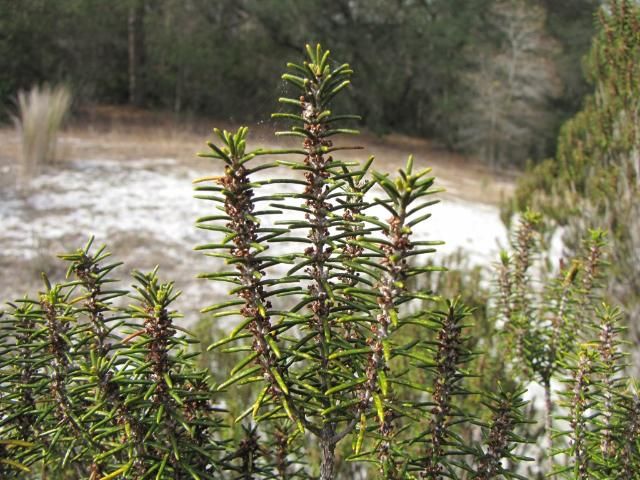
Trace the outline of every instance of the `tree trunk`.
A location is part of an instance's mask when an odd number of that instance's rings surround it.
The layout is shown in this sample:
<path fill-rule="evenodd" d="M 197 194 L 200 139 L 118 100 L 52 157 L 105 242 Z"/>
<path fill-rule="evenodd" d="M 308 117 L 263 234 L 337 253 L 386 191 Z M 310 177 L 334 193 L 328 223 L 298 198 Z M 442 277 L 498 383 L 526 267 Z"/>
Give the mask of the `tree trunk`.
<path fill-rule="evenodd" d="M 183 100 L 185 69 L 181 61 L 177 68 L 175 89 L 174 108 L 174 113 L 180 113 L 182 109 Z"/>
<path fill-rule="evenodd" d="M 129 103 L 133 105 L 139 105 L 141 101 L 141 72 L 143 44 L 143 26 L 144 4 L 144 0 L 134 0 L 131 4 L 128 17 L 128 42 L 129 64 Z"/>

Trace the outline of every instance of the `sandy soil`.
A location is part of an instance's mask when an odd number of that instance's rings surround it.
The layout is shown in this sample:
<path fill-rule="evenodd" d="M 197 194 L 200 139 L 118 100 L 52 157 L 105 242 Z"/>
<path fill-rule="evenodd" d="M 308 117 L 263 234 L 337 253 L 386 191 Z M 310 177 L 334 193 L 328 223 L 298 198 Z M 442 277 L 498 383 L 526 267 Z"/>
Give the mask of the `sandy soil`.
<path fill-rule="evenodd" d="M 98 243 L 106 243 L 117 259 L 126 262 L 119 276 L 124 279 L 132 268 L 149 269 L 160 263 L 163 277 L 173 279 L 184 293 L 177 306 L 185 312 L 189 324 L 197 318 L 196 306 L 203 307 L 225 297 L 226 291 L 195 277 L 197 273 L 214 270 L 218 267 L 213 261 L 192 250 L 193 246 L 211 240 L 211 234 L 192 227 L 196 218 L 208 214 L 213 208 L 211 204 L 193 199 L 191 180 L 216 173 L 216 166 L 209 160 L 194 157 L 197 151 L 204 150 L 211 126 L 233 127 L 201 119 L 177 121 L 169 115 L 157 115 L 129 109 L 103 107 L 79 113 L 59 138 L 57 165 L 44 168 L 24 189 L 16 181 L 21 146 L 16 131 L 11 127 L 0 128 L 0 299 L 10 299 L 39 287 L 40 271 L 46 271 L 54 280 L 63 277 L 64 265 L 55 259 L 55 254 L 76 249 L 92 234 Z M 377 170 L 391 170 L 405 163 L 408 154 L 414 154 L 417 167 L 431 166 L 440 186 L 447 189 L 420 235 L 427 238 L 444 240 L 448 243 L 439 250 L 444 253 L 463 247 L 476 259 L 495 258 L 498 240 L 504 242 L 505 233 L 498 215 L 497 203 L 512 190 L 512 179 L 505 175 L 497 177 L 471 161 L 437 148 L 427 141 L 394 135 L 382 138 L 365 134 L 355 140 L 366 149 L 349 154 L 360 159 L 375 154 Z M 273 135 L 274 124 L 253 125 L 251 147 L 283 146 Z"/>

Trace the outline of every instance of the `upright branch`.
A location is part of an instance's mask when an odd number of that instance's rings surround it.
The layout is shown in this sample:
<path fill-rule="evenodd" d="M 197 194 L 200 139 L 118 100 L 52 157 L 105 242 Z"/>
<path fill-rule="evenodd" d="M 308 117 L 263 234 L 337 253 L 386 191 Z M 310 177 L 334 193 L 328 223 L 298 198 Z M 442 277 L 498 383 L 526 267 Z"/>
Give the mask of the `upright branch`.
<path fill-rule="evenodd" d="M 511 264 L 512 260 L 507 251 L 504 250 L 500 252 L 500 262 L 497 267 L 497 288 L 498 292 L 497 307 L 498 319 L 508 325 L 512 318 L 513 277 L 511 273 L 512 266 Z"/>
<path fill-rule="evenodd" d="M 69 394 L 67 386 L 71 381 L 74 370 L 71 345 L 71 339 L 74 334 L 71 313 L 71 308 L 67 302 L 69 293 L 60 285 L 51 285 L 45 276 L 46 292 L 42 293 L 40 299 L 40 304 L 45 322 L 47 337 L 46 343 L 50 359 L 51 382 L 49 386 L 51 400 L 55 406 L 59 423 L 58 429 L 69 429 L 68 432 L 76 436 L 83 436 L 85 433 L 75 415 L 73 401 L 74 396 Z M 91 439 L 88 445 L 95 445 Z"/>
<path fill-rule="evenodd" d="M 602 423 L 600 449 L 606 464 L 612 462 L 608 461 L 615 455 L 614 430 L 613 419 L 615 406 L 616 378 L 622 365 L 619 366 L 620 354 L 617 350 L 617 341 L 616 336 L 619 331 L 617 327 L 619 312 L 612 311 L 606 308 L 599 312 L 600 324 L 600 329 L 598 341 L 598 351 L 600 363 L 600 373 L 602 387 L 600 391 L 602 396 L 602 403 L 601 407 Z"/>
<path fill-rule="evenodd" d="M 10 304 L 13 310 L 5 315 L 0 315 L 0 323 L 3 327 L 0 336 L 3 347 L 0 351 L 0 355 L 3 359 L 1 364 L 3 369 L 10 369 L 15 372 L 11 381 L 2 383 L 2 399 L 7 408 L 7 412 L 12 410 L 15 417 L 16 431 L 2 430 L 5 435 L 17 438 L 22 441 L 29 441 L 35 438 L 34 426 L 37 418 L 36 401 L 42 394 L 43 385 L 41 372 L 38 367 L 34 365 L 31 346 L 36 342 L 38 323 L 34 317 L 34 303 L 30 302 L 25 299 L 22 303 Z M 13 343 L 13 348 L 7 347 Z"/>
<path fill-rule="evenodd" d="M 513 350 L 517 359 L 527 368 L 531 368 L 531 359 L 528 355 L 527 338 L 531 328 L 530 319 L 531 306 L 529 300 L 530 292 L 529 272 L 538 243 L 537 232 L 541 219 L 538 213 L 528 211 L 523 214 L 513 242 L 514 255 L 511 261 L 512 269 L 511 275 L 512 279 L 510 283 L 512 289 L 509 308 L 510 316 L 505 327 L 511 333 L 510 338 L 513 343 Z"/>
<path fill-rule="evenodd" d="M 84 247 L 72 253 L 58 256 L 69 263 L 67 278 L 75 277 L 74 285 L 80 285 L 83 294 L 73 300 L 74 304 L 82 303 L 82 309 L 76 313 L 86 315 L 91 327 L 90 334 L 92 343 L 97 354 L 103 357 L 107 355 L 111 347 L 108 342 L 111 329 L 108 324 L 110 320 L 104 315 L 111 310 L 110 302 L 115 298 L 125 295 L 127 291 L 104 289 L 117 280 L 109 278 L 109 274 L 122 263 L 118 262 L 104 265 L 101 263 L 109 257 L 110 253 L 105 251 L 105 246 L 101 246 L 95 252 L 91 252 L 93 241 L 93 236 Z M 117 320 L 117 315 L 116 317 L 111 320 Z"/>
<path fill-rule="evenodd" d="M 251 181 L 249 163 L 257 154 L 246 151 L 247 127 L 242 127 L 234 134 L 224 131 L 214 130 L 222 142 L 220 147 L 210 142 L 211 153 L 200 155 L 221 160 L 224 165 L 224 175 L 214 178 L 220 187 L 199 186 L 195 190 L 202 191 L 222 192 L 222 197 L 198 196 L 207 199 L 216 198 L 223 202 L 225 215 L 199 218 L 198 228 L 222 231 L 226 235 L 221 245 L 204 245 L 197 248 L 201 250 L 221 248 L 230 250 L 228 254 L 219 254 L 235 267 L 235 272 L 205 274 L 200 277 L 211 279 L 224 278 L 238 286 L 234 291 L 242 300 L 206 308 L 203 312 L 217 311 L 224 307 L 239 303 L 243 306 L 237 313 L 245 320 L 240 324 L 250 332 L 252 339 L 252 353 L 249 359 L 244 359 L 231 372 L 243 375 L 248 370 L 243 368 L 251 361 L 255 362 L 268 384 L 261 396 L 279 399 L 288 405 L 286 397 L 289 392 L 285 382 L 286 370 L 278 361 L 281 355 L 269 313 L 272 306 L 265 288 L 265 268 L 273 259 L 261 255 L 265 249 L 259 242 L 259 234 L 268 234 L 276 236 L 283 231 L 277 229 L 261 227 L 259 216 L 263 213 L 255 211 L 254 188 L 258 184 Z M 213 226 L 209 222 L 222 219 L 227 220 L 224 228 Z M 210 180 L 206 178 L 198 181 Z"/>
<path fill-rule="evenodd" d="M 252 426 L 243 428 L 243 437 L 240 441 L 237 449 L 233 455 L 240 460 L 240 465 L 238 469 L 238 480 L 253 480 L 256 474 L 260 472 L 257 464 L 258 460 L 262 455 L 257 428 Z"/>
<path fill-rule="evenodd" d="M 152 463 L 158 471 L 157 478 L 209 478 L 217 466 L 217 453 L 221 448 L 215 435 L 220 423 L 214 414 L 221 409 L 212 405 L 213 392 L 209 386 L 209 373 L 197 370 L 187 359 L 194 354 L 187 351 L 187 346 L 199 342 L 189 336 L 178 336 L 177 331 L 184 330 L 172 321 L 178 314 L 169 308 L 181 292 L 174 291 L 173 283 L 160 283 L 156 270 L 146 274 L 135 271 L 133 276 L 137 283 L 133 287 L 137 294 L 130 296 L 137 302 L 129 306 L 130 318 L 143 320 L 142 326 L 133 323 L 129 326 L 136 330 L 127 336 L 124 341 L 135 340 L 127 356 L 130 363 L 140 365 L 136 370 L 136 383 L 142 386 L 142 391 L 130 391 L 126 403 L 140 420 L 139 428 L 143 430 L 142 447 L 146 453 L 143 463 L 147 471 Z M 127 472 L 133 463 L 142 460 L 133 458 L 126 467 Z M 140 436 L 134 435 L 130 441 L 135 442 L 140 441 Z"/>
<path fill-rule="evenodd" d="M 111 300 L 126 294 L 126 290 L 108 290 L 109 284 L 116 281 L 108 276 L 120 263 L 102 265 L 103 261 L 110 256 L 104 245 L 92 252 L 93 236 L 83 248 L 71 253 L 59 255 L 60 258 L 68 262 L 67 278 L 76 277 L 66 285 L 80 289 L 79 295 L 70 300 L 69 304 L 78 305 L 73 317 L 88 323 L 89 327 L 82 335 L 86 338 L 79 352 L 78 363 L 87 380 L 87 391 L 91 393 L 97 401 L 106 403 L 110 408 L 92 412 L 94 415 L 83 415 L 84 428 L 96 433 L 104 434 L 105 420 L 115 414 L 119 420 L 120 432 L 123 436 L 140 434 L 139 423 L 125 404 L 125 397 L 121 389 L 121 375 L 112 372 L 113 358 L 110 354 L 113 346 L 110 342 L 116 336 L 112 333 L 120 318 L 111 304 Z M 91 480 L 100 478 L 106 462 L 102 451 L 98 451 L 93 454 L 93 462 L 91 468 Z M 144 453 L 139 437 L 135 456 L 142 457 Z M 106 316 L 107 312 L 111 312 L 111 316 Z"/>
<path fill-rule="evenodd" d="M 608 266 L 604 258 L 605 248 L 608 244 L 607 239 L 607 233 L 600 229 L 590 230 L 587 238 L 583 243 L 583 274 L 580 294 L 579 313 L 582 317 L 590 314 L 594 304 L 594 299 L 597 299 L 598 288 L 602 287 L 601 282 L 604 269 Z"/>
<path fill-rule="evenodd" d="M 332 166 L 333 158 L 325 153 L 330 151 L 333 144 L 329 137 L 341 131 L 331 130 L 323 119 L 327 116 L 326 106 L 331 98 L 350 83 L 348 79 L 351 72 L 347 64 L 332 72 L 327 65 L 329 51 L 322 52 L 319 45 L 315 51 L 308 46 L 309 62 L 304 62 L 305 78 L 287 74 L 282 78 L 300 87 L 302 91 L 300 98 L 301 116 L 304 121 L 303 127 L 293 127 L 289 133 L 300 133 L 304 135 L 303 148 L 305 152 L 304 164 L 307 169 L 304 175 L 306 182 L 302 196 L 306 199 L 304 204 L 306 208 L 305 217 L 308 223 L 309 232 L 307 237 L 312 244 L 303 251 L 309 265 L 304 270 L 309 276 L 308 294 L 311 300 L 308 306 L 311 312 L 311 328 L 315 330 L 320 356 L 319 369 L 329 372 L 329 361 L 331 336 L 334 329 L 331 309 L 335 304 L 329 272 L 326 265 L 333 253 L 335 247 L 329 242 L 330 228 L 334 222 L 331 217 L 331 211 L 335 208 L 328 198 L 331 191 L 330 179 L 333 175 Z M 333 478 L 336 426 L 335 422 L 325 422 L 321 429 L 320 442 L 322 453 L 321 479 Z M 326 392 L 334 386 L 329 375 L 320 375 L 320 390 Z M 331 400 L 321 400 L 325 409 L 331 407 Z"/>
<path fill-rule="evenodd" d="M 624 374 L 627 367 L 620 340 L 622 317 L 620 309 L 611 307 L 603 303 L 595 312 L 595 318 L 591 325 L 594 334 L 597 338 L 594 346 L 597 355 L 593 370 L 594 391 L 592 397 L 594 403 L 593 410 L 598 413 L 590 415 L 591 421 L 599 435 L 599 442 L 594 442 L 592 454 L 594 458 L 594 469 L 603 477 L 625 478 L 623 473 L 633 461 L 634 454 L 637 460 L 637 449 L 638 433 L 633 431 L 637 427 L 636 414 L 627 415 L 626 408 L 634 403 L 634 393 L 628 389 L 629 378 Z"/>
<path fill-rule="evenodd" d="M 287 64 L 296 74 L 285 73 L 282 78 L 300 91 L 299 99 L 280 98 L 281 103 L 297 106 L 300 110 L 296 114 L 279 113 L 272 116 L 295 121 L 290 129 L 275 134 L 303 137 L 303 162 L 294 167 L 304 170 L 304 188 L 299 198 L 305 200 L 301 209 L 304 215 L 308 246 L 301 257 L 307 284 L 306 299 L 302 302 L 310 313 L 308 327 L 313 334 L 305 341 L 314 341 L 318 363 L 314 383 L 317 389 L 325 394 L 317 398 L 323 412 L 336 412 L 323 419 L 317 431 L 322 457 L 320 479 L 334 478 L 335 445 L 355 427 L 355 421 L 348 422 L 342 431 L 338 430 L 340 416 L 337 399 L 345 389 L 330 372 L 336 363 L 331 360 L 336 353 L 336 314 L 343 308 L 338 297 L 333 277 L 343 277 L 350 273 L 329 262 L 340 253 L 336 248 L 335 230 L 341 224 L 350 230 L 346 236 L 358 236 L 352 228 L 358 226 L 348 218 L 353 214 L 345 211 L 346 218 L 341 222 L 334 212 L 343 207 L 337 203 L 344 180 L 339 178 L 354 178 L 344 162 L 335 161 L 330 153 L 342 148 L 335 147 L 330 137 L 340 134 L 357 134 L 356 130 L 336 128 L 335 123 L 344 120 L 360 118 L 352 115 L 333 115 L 328 108 L 329 102 L 341 91 L 349 85 L 352 71 L 346 63 L 333 69 L 329 65 L 329 51 L 323 50 L 319 44 L 314 49 L 307 45 L 307 60 L 301 65 Z M 347 210 L 351 207 L 358 209 L 357 204 L 346 204 Z M 343 270 L 339 275 L 334 274 L 335 269 Z"/>
<path fill-rule="evenodd" d="M 515 297 L 514 302 L 517 308 L 523 308 L 528 293 L 527 276 L 528 271 L 532 264 L 534 250 L 537 243 L 536 230 L 540 225 L 541 219 L 540 215 L 532 211 L 526 211 L 520 221 L 520 225 L 516 232 L 514 244 L 515 255 L 514 264 L 513 280 Z"/>
<path fill-rule="evenodd" d="M 370 242 L 369 249 L 377 252 L 379 272 L 373 286 L 377 314 L 370 327 L 371 333 L 367 343 L 371 350 L 368 356 L 366 372 L 366 382 L 363 386 L 361 396 L 362 400 L 361 411 L 365 409 L 372 400 L 377 412 L 379 439 L 376 449 L 376 459 L 384 476 L 390 479 L 400 478 L 397 462 L 391 453 L 394 434 L 394 419 L 399 416 L 391 384 L 395 379 L 390 373 L 390 365 L 393 355 L 392 335 L 404 322 L 400 315 L 400 306 L 415 298 L 407 285 L 410 276 L 425 273 L 421 267 L 412 266 L 410 261 L 415 254 L 432 252 L 432 248 L 420 249 L 419 245 L 425 245 L 424 241 L 414 244 L 411 239 L 412 226 L 429 217 L 422 209 L 436 202 L 424 202 L 424 197 L 435 192 L 433 188 L 434 177 L 428 177 L 429 169 L 413 173 L 413 157 L 409 157 L 406 167 L 400 170 L 398 177 L 395 181 L 375 171 L 374 178 L 387 196 L 383 199 L 378 199 L 378 203 L 391 215 L 385 224 L 378 222 L 385 238 L 364 237 L 365 242 Z M 411 218 L 418 211 L 421 215 Z"/>
<path fill-rule="evenodd" d="M 141 284 L 134 287 L 140 294 L 141 306 L 134 309 L 143 319 L 143 333 L 148 339 L 146 357 L 150 370 L 150 378 L 153 383 L 153 392 L 150 397 L 154 403 L 161 404 L 168 406 L 171 400 L 169 394 L 171 383 L 169 379 L 170 369 L 169 353 L 172 339 L 176 332 L 173 327 L 171 315 L 167 307 L 175 298 L 172 293 L 172 284 L 158 285 L 154 272 L 148 276 L 138 272 L 134 272 L 134 277 Z"/>
<path fill-rule="evenodd" d="M 486 442 L 486 450 L 479 455 L 478 465 L 474 479 L 483 480 L 489 480 L 503 476 L 507 478 L 521 478 L 516 475 L 512 475 L 511 469 L 505 468 L 505 461 L 516 461 L 517 457 L 514 453 L 515 447 L 524 440 L 515 433 L 518 426 L 526 423 L 521 412 L 522 407 L 526 404 L 521 398 L 525 391 L 505 392 L 499 384 L 499 390 L 497 394 L 487 393 L 489 402 L 485 403 L 492 413 L 492 417 Z"/>
<path fill-rule="evenodd" d="M 459 412 L 454 403 L 455 397 L 467 393 L 460 383 L 466 375 L 461 369 L 462 365 L 469 360 L 470 353 L 465 345 L 466 341 L 463 335 L 463 320 L 469 315 L 469 311 L 464 307 L 456 303 L 449 302 L 446 311 L 438 312 L 433 319 L 434 323 L 438 326 L 434 371 L 434 377 L 431 414 L 426 433 L 426 448 L 424 454 L 419 460 L 421 464 L 420 477 L 432 480 L 443 480 L 448 474 L 448 465 L 453 461 L 447 457 L 452 453 L 450 449 L 455 446 L 461 447 L 453 431 L 454 418 L 459 416 Z"/>
<path fill-rule="evenodd" d="M 32 470 L 34 465 L 43 458 L 42 445 L 48 441 L 44 433 L 51 429 L 50 414 L 44 419 L 38 407 L 45 405 L 51 413 L 49 390 L 50 377 L 43 367 L 49 363 L 48 353 L 41 341 L 44 329 L 42 315 L 38 302 L 25 298 L 9 304 L 11 310 L 0 313 L 0 439 L 0 476 L 14 478 Z"/>
<path fill-rule="evenodd" d="M 547 451 L 551 452 L 554 448 L 553 437 L 553 426 L 554 404 L 552 397 L 552 380 L 560 368 L 564 357 L 569 353 L 574 351 L 574 344 L 576 339 L 575 304 L 577 278 L 581 264 L 575 259 L 566 270 L 562 268 L 545 293 L 545 297 L 539 308 L 539 324 L 530 326 L 532 333 L 527 344 L 527 356 L 530 360 L 531 369 L 533 374 L 537 375 L 544 391 L 544 431 Z M 548 453 L 547 458 L 549 471 L 553 471 L 553 456 Z"/>
<path fill-rule="evenodd" d="M 570 431 L 569 436 L 569 453 L 571 460 L 573 478 L 581 480 L 588 480 L 591 476 L 591 457 L 590 453 L 587 410 L 591 407 L 591 397 L 593 366 L 595 359 L 594 351 L 588 345 L 580 350 L 573 381 L 569 383 L 572 389 L 568 393 L 568 402 Z"/>

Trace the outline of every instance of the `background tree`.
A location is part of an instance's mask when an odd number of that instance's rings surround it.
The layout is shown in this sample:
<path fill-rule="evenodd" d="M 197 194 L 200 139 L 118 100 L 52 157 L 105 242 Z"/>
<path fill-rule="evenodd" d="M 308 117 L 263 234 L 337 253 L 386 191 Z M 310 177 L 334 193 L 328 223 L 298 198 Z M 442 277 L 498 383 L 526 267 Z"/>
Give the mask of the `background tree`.
<path fill-rule="evenodd" d="M 530 157 L 538 157 L 549 149 L 546 127 L 552 118 L 551 101 L 560 95 L 560 85 L 555 65 L 552 61 L 555 45 L 554 39 L 546 31 L 546 10 L 539 4 L 525 0 L 506 0 L 493 3 L 489 11 L 488 27 L 494 32 L 495 47 L 473 46 L 472 53 L 481 59 L 476 68 L 468 72 L 466 83 L 471 92 L 469 107 L 460 112 L 462 127 L 460 134 L 460 144 L 477 153 L 487 162 L 495 167 L 516 164 Z"/>
<path fill-rule="evenodd" d="M 128 16 L 128 52 L 129 60 L 128 64 L 129 80 L 129 102 L 133 105 L 139 105 L 141 102 L 143 87 L 143 80 L 141 76 L 143 68 L 144 50 L 144 26 L 145 4 L 143 0 L 130 1 Z"/>

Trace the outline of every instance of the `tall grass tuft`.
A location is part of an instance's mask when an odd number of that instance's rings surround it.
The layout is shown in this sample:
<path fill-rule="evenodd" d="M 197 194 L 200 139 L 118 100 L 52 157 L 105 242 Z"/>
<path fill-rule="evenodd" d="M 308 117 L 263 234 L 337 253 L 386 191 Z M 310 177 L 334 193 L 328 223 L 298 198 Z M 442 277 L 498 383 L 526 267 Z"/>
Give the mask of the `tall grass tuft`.
<path fill-rule="evenodd" d="M 20 90 L 17 97 L 18 114 L 13 118 L 20 133 L 22 141 L 22 155 L 20 161 L 20 177 L 23 182 L 30 176 L 36 173 L 41 165 L 54 163 L 56 159 L 56 150 L 57 136 L 63 121 L 70 109 L 72 97 L 69 88 L 63 85 L 52 86 L 46 85 L 41 86 L 35 85 L 29 91 Z"/>

